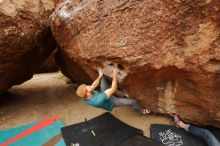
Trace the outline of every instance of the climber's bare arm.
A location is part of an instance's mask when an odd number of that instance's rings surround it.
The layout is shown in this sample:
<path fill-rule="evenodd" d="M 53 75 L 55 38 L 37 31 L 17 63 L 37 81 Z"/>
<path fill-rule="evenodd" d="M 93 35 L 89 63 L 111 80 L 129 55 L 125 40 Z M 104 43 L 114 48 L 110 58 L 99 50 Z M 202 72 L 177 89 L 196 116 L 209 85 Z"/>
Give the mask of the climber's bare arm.
<path fill-rule="evenodd" d="M 110 97 L 116 92 L 117 88 L 117 79 L 118 69 L 115 67 L 113 71 L 113 77 L 112 84 L 111 88 L 108 89 L 104 92 L 106 93 L 108 97 Z"/>
<path fill-rule="evenodd" d="M 91 85 L 94 90 L 100 83 L 101 79 L 103 75 L 103 70 L 101 68 L 99 71 L 99 75 L 97 79 L 91 84 L 93 85 Z"/>

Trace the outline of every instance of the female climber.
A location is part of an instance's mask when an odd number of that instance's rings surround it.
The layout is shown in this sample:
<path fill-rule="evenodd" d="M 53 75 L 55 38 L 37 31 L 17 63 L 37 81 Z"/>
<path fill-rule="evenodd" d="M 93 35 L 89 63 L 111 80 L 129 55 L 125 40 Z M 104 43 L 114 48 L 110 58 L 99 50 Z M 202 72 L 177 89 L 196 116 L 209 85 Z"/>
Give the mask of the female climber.
<path fill-rule="evenodd" d="M 77 95 L 82 98 L 82 101 L 87 104 L 95 107 L 104 109 L 108 111 L 112 111 L 114 107 L 129 106 L 130 106 L 137 111 L 142 112 L 140 113 L 146 114 L 150 113 L 150 110 L 148 109 L 142 108 L 135 100 L 127 98 L 120 98 L 113 96 L 117 89 L 117 80 L 118 68 L 115 66 L 113 70 L 113 78 L 112 83 L 110 89 L 109 86 L 108 81 L 103 75 L 103 70 L 101 69 L 98 70 L 99 74 L 98 78 L 92 83 L 92 85 L 81 84 L 78 88 L 76 92 Z M 101 84 L 100 87 L 101 91 L 99 92 L 94 90 L 99 84 L 101 80 Z"/>

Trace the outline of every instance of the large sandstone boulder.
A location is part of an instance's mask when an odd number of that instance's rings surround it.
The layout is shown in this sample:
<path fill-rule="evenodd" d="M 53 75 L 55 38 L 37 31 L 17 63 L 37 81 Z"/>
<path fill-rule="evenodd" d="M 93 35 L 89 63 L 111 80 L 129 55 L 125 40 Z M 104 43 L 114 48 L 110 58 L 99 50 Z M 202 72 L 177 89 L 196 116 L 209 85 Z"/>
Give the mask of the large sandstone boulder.
<path fill-rule="evenodd" d="M 34 73 L 37 69 L 40 64 L 48 57 L 52 50 L 56 48 L 56 43 L 51 32 L 49 25 L 49 18 L 48 18 L 55 6 L 54 1 L 52 0 L 1 0 L 0 3 L 0 84 L 0 92 L 4 91 L 14 84 L 19 84 L 31 78 Z"/>
<path fill-rule="evenodd" d="M 126 90 L 130 96 L 134 97 L 143 105 L 151 108 L 153 112 L 165 114 L 177 113 L 187 122 L 204 125 L 211 125 L 220 127 L 220 25 L 220 0 L 113 0 L 93 0 L 89 1 L 85 0 L 67 0 L 59 5 L 51 17 L 51 23 L 52 31 L 59 45 L 62 56 L 63 71 L 72 79 L 81 82 L 91 82 L 97 75 L 95 70 L 99 66 L 103 66 L 105 75 L 111 77 L 112 73 L 111 70 L 114 64 L 117 64 L 120 69 L 120 87 Z"/>

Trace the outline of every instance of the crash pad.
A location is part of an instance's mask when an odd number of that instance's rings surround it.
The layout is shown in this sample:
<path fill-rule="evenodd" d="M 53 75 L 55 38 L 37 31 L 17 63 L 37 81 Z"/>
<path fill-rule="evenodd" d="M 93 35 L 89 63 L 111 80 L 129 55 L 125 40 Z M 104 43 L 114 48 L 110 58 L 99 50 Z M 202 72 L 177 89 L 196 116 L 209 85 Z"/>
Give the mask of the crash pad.
<path fill-rule="evenodd" d="M 151 138 L 161 143 L 162 143 L 166 146 L 171 146 L 169 145 L 176 146 L 208 146 L 204 140 L 189 133 L 183 129 L 175 127 L 177 126 L 171 125 L 153 124 L 150 126 Z M 219 138 L 220 134 L 220 130 L 216 128 L 206 128 L 211 132 L 220 140 Z"/>
<path fill-rule="evenodd" d="M 105 113 L 105 114 L 99 116 L 86 122 L 79 123 L 61 128 L 62 135 L 67 146 L 71 145 L 71 143 L 76 145 L 78 144 L 81 146 L 116 146 L 121 143 L 126 139 L 133 136 L 141 134 L 143 134 L 142 130 L 137 129 L 126 124 L 116 118 L 109 113 Z"/>
<path fill-rule="evenodd" d="M 158 142 L 154 141 L 153 140 L 148 138 L 141 135 L 137 135 L 129 138 L 119 145 L 120 146 L 164 146 L 164 145 Z"/>
<path fill-rule="evenodd" d="M 0 131 L 0 145 L 3 146 L 38 146 L 43 144 L 52 138 L 56 135 L 60 133 L 60 128 L 64 126 L 62 122 L 56 117 L 49 117 L 51 118 L 47 118 L 41 121 L 35 122 L 21 126 L 6 130 Z M 64 142 L 62 139 L 55 145 L 60 146 L 65 146 Z"/>

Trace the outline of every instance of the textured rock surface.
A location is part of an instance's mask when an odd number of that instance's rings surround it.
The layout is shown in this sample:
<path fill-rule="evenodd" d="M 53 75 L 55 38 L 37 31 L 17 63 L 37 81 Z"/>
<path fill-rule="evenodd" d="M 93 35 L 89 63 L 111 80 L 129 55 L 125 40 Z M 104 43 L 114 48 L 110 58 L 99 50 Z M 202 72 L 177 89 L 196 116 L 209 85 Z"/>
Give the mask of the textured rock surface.
<path fill-rule="evenodd" d="M 19 84 L 31 78 L 33 74 L 42 62 L 47 58 L 50 53 L 55 47 L 56 43 L 52 35 L 51 31 L 49 27 L 49 20 L 48 18 L 54 8 L 54 4 L 53 0 L 22 0 L 18 1 L 14 0 L 1 0 L 0 3 L 0 84 L 0 92 L 6 89 L 15 84 Z"/>
<path fill-rule="evenodd" d="M 113 64 L 117 64 L 120 69 L 120 76 L 119 74 L 121 88 L 127 90 L 130 96 L 134 97 L 145 106 L 150 106 L 154 112 L 166 114 L 177 113 L 185 120 L 192 123 L 204 125 L 212 125 L 220 127 L 220 114 L 219 110 L 220 106 L 220 0 L 148 0 L 93 0 L 89 1 L 83 0 L 74 1 L 68 0 L 59 5 L 51 17 L 51 23 L 52 31 L 61 49 L 62 57 L 63 69 L 66 75 L 79 82 L 88 82 L 96 77 L 96 67 L 103 66 L 105 75 L 111 76 L 111 69 Z M 80 72 L 76 72 L 80 67 Z"/>

